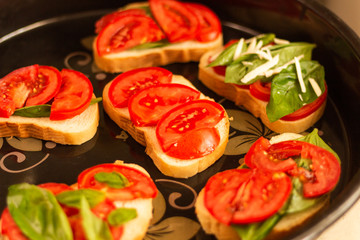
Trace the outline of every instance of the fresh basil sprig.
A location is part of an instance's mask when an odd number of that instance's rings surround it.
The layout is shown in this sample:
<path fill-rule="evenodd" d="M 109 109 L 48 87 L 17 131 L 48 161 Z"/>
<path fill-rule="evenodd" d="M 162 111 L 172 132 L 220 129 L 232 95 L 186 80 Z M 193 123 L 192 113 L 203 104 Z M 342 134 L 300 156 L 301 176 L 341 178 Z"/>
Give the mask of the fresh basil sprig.
<path fill-rule="evenodd" d="M 73 207 L 80 209 L 81 205 L 80 202 L 82 197 L 85 197 L 89 204 L 91 208 L 95 207 L 98 204 L 105 200 L 106 196 L 104 192 L 99 191 L 91 189 L 80 189 L 76 190 L 72 190 L 66 191 L 60 193 L 56 195 L 57 201 L 66 206 Z"/>
<path fill-rule="evenodd" d="M 104 183 L 108 185 L 109 187 L 118 189 L 126 187 L 130 184 L 128 180 L 123 174 L 116 172 L 99 172 L 94 175 L 95 180 L 101 183 Z"/>
<path fill-rule="evenodd" d="M 170 44 L 167 40 L 159 40 L 161 41 L 151 42 L 147 42 L 136 46 L 130 49 L 131 50 L 139 50 L 146 49 L 157 48 L 166 46 Z"/>
<path fill-rule="evenodd" d="M 33 185 L 25 183 L 10 186 L 8 190 L 7 203 L 11 216 L 24 234 L 31 240 L 45 240 L 50 239 L 69 240 L 73 239 L 71 227 L 64 212 L 53 194 L 49 191 Z"/>
<path fill-rule="evenodd" d="M 127 222 L 137 217 L 137 213 L 136 209 L 132 208 L 118 208 L 110 212 L 107 219 L 109 224 L 112 226 L 118 226 L 122 225 Z"/>
<path fill-rule="evenodd" d="M 47 104 L 43 104 L 43 105 L 30 106 L 17 109 L 15 111 L 13 115 L 18 116 L 33 118 L 44 117 L 50 117 L 51 105 Z M 90 105 L 100 102 L 102 99 L 101 97 L 97 97 L 99 98 L 92 99 L 90 103 Z"/>
<path fill-rule="evenodd" d="M 325 90 L 325 75 L 323 66 L 316 61 L 300 61 L 301 70 L 306 89 L 306 92 L 302 92 L 297 75 L 295 64 L 290 65 L 274 77 L 271 84 L 271 93 L 269 102 L 266 107 L 266 112 L 270 121 L 273 122 L 287 115 L 292 113 L 301 108 L 305 105 L 315 101 L 318 97 L 312 87 L 309 78 L 313 78 L 317 83 L 323 93 Z"/>

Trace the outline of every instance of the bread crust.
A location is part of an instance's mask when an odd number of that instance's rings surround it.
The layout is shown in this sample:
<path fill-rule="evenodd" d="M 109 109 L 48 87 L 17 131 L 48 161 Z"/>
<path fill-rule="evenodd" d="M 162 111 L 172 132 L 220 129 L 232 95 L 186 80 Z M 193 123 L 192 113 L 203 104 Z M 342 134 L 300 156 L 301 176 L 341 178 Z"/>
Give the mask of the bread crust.
<path fill-rule="evenodd" d="M 261 119 L 265 126 L 266 126 L 273 131 L 279 133 L 291 132 L 298 133 L 304 132 L 306 130 L 318 121 L 324 113 L 326 105 L 326 99 L 324 102 L 316 111 L 304 118 L 293 121 L 289 121 L 279 120 L 272 122 L 268 119 L 266 112 L 266 107 L 267 103 L 254 97 L 250 94 L 249 90 L 240 88 L 233 84 L 224 82 L 224 77 L 217 74 L 211 67 L 207 67 L 209 58 L 221 52 L 223 48 L 222 48 L 205 53 L 201 58 L 199 64 L 199 80 L 210 89 L 219 95 L 224 97 L 239 106 L 243 106 L 256 117 Z"/>
<path fill-rule="evenodd" d="M 34 118 L 30 118 L 18 116 L 11 116 L 8 118 L 0 118 L 0 137 L 12 137 L 14 136 L 24 138 L 31 137 L 54 142 L 66 145 L 79 145 L 93 138 L 96 133 L 99 122 L 99 108 L 97 103 L 91 105 L 82 113 L 70 119 L 55 121 L 51 121 L 48 117 Z"/>
<path fill-rule="evenodd" d="M 188 178 L 204 170 L 210 166 L 223 155 L 228 141 L 228 134 L 230 125 L 227 114 L 225 114 L 225 118 L 218 123 L 216 127 L 220 135 L 220 144 L 212 153 L 204 157 L 190 160 L 182 160 L 167 156 L 162 150 L 156 138 L 156 127 L 136 127 L 131 121 L 127 108 L 115 108 L 112 104 L 109 98 L 109 94 L 108 94 L 111 82 L 105 86 L 103 93 L 103 100 L 104 110 L 115 123 L 121 128 L 128 132 L 137 142 L 146 147 L 145 151 L 152 159 L 160 171 L 165 175 L 178 178 Z M 175 74 L 172 81 L 174 83 L 180 83 L 195 88 L 188 80 L 183 77 Z M 202 94 L 201 93 L 200 99 L 210 99 Z"/>

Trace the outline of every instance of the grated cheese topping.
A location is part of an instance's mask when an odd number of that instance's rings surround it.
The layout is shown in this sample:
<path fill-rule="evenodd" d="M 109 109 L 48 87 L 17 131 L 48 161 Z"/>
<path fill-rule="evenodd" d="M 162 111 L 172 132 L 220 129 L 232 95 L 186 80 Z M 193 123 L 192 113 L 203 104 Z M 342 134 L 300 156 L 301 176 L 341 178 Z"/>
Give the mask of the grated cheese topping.
<path fill-rule="evenodd" d="M 309 81 L 314 91 L 318 97 L 322 94 L 322 92 L 318 84 L 315 80 L 316 79 L 310 78 L 309 77 Z"/>
<path fill-rule="evenodd" d="M 298 58 L 296 57 L 294 58 L 295 62 L 296 70 L 298 79 L 301 89 L 301 90 L 304 94 L 306 91 L 306 89 L 304 81 L 302 75 L 300 63 Z"/>

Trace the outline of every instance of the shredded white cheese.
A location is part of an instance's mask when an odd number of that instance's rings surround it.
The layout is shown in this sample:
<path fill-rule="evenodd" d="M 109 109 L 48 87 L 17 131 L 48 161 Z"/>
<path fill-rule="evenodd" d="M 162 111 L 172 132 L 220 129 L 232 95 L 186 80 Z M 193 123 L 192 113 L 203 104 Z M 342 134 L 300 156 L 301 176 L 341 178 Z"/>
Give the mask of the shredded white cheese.
<path fill-rule="evenodd" d="M 316 79 L 310 78 L 309 77 L 309 81 L 314 91 L 318 97 L 322 94 L 322 92 L 318 84 L 315 80 Z"/>
<path fill-rule="evenodd" d="M 288 40 L 276 38 L 274 40 L 275 44 L 289 44 L 290 42 Z"/>
<path fill-rule="evenodd" d="M 293 59 L 283 65 L 274 69 L 269 70 L 264 73 L 265 76 L 268 77 L 272 76 L 273 74 L 277 74 L 279 73 L 284 69 L 290 65 L 295 63 L 295 59 Z M 297 56 L 297 59 L 300 60 L 304 57 L 303 53 L 302 55 Z"/>
<path fill-rule="evenodd" d="M 243 46 L 244 42 L 244 38 L 241 38 L 238 43 L 237 47 L 234 54 L 233 60 L 235 60 L 241 56 Z"/>
<path fill-rule="evenodd" d="M 299 97 L 302 102 L 303 100 L 303 99 L 301 95 L 302 94 L 298 94 Z"/>
<path fill-rule="evenodd" d="M 253 79 L 257 76 L 265 72 L 276 65 L 278 63 L 279 59 L 279 55 L 276 55 L 273 59 L 263 64 L 246 74 L 241 81 L 242 82 L 246 84 L 247 83 Z"/>
<path fill-rule="evenodd" d="M 298 58 L 296 57 L 294 58 L 295 62 L 296 70 L 298 79 L 301 89 L 301 90 L 304 94 L 306 91 L 306 89 L 304 81 L 302 75 L 300 63 Z"/>
<path fill-rule="evenodd" d="M 255 52 L 256 50 L 256 38 L 253 38 L 248 47 L 247 52 Z"/>

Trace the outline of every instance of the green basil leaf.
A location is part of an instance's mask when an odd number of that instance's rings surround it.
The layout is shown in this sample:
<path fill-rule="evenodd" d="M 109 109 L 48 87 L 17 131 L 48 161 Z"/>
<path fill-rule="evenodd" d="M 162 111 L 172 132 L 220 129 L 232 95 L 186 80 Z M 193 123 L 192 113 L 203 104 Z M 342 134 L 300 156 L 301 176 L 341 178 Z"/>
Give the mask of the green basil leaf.
<path fill-rule="evenodd" d="M 118 188 L 118 189 L 126 187 L 129 185 L 129 181 L 128 180 L 123 174 L 116 172 L 100 172 L 96 174 L 95 173 L 94 177 L 96 181 L 107 184 L 109 187 L 114 188 Z"/>
<path fill-rule="evenodd" d="M 21 230 L 29 239 L 36 240 L 50 239 L 69 240 L 73 239 L 71 227 L 65 214 L 55 197 L 51 192 L 31 184 L 24 183 L 22 184 L 13 185 L 9 187 L 7 199 L 7 204 L 12 217 Z"/>
<path fill-rule="evenodd" d="M 286 44 L 280 45 L 273 45 L 275 46 L 269 48 L 270 52 L 273 57 L 277 55 L 279 55 L 279 61 L 273 68 L 281 67 L 282 66 L 292 60 L 296 57 L 303 55 L 303 58 L 300 60 L 311 60 L 312 54 L 312 52 L 316 45 L 314 44 L 302 42 L 295 42 L 293 43 Z"/>
<path fill-rule="evenodd" d="M 297 140 L 307 142 L 313 144 L 331 152 L 338 160 L 341 163 L 340 158 L 336 152 L 327 144 L 324 141 L 318 134 L 318 129 L 315 128 L 313 131 L 305 136 L 298 139 L 295 140 Z"/>
<path fill-rule="evenodd" d="M 321 201 L 322 201 L 324 196 L 315 198 L 305 198 L 303 195 L 303 191 L 302 184 L 299 178 L 292 178 L 292 186 L 293 184 L 292 192 L 290 198 L 290 203 L 286 211 L 287 214 L 298 212 L 305 210 L 316 204 Z"/>
<path fill-rule="evenodd" d="M 170 44 L 167 40 L 159 40 L 161 41 L 151 42 L 147 42 L 136 46 L 130 49 L 131 50 L 139 50 L 146 49 L 157 48 L 166 46 Z"/>
<path fill-rule="evenodd" d="M 113 239 L 108 225 L 106 222 L 99 218 L 91 211 L 90 206 L 85 197 L 83 196 L 80 201 L 80 211 L 82 222 L 83 229 L 88 240 L 111 240 Z"/>
<path fill-rule="evenodd" d="M 49 117 L 50 115 L 51 105 L 47 104 L 42 104 L 44 105 L 40 105 L 25 107 L 17 109 L 16 109 L 13 115 L 18 116 L 34 118 L 39 117 Z"/>
<path fill-rule="evenodd" d="M 236 231 L 239 236 L 240 236 L 241 240 L 260 240 L 264 239 L 273 228 L 278 222 L 281 219 L 282 215 L 280 214 L 274 214 L 274 215 L 262 222 L 249 224 L 237 225 L 231 225 Z"/>
<path fill-rule="evenodd" d="M 59 193 L 56 197 L 58 201 L 62 204 L 70 207 L 74 207 L 80 209 L 80 201 L 82 197 L 85 197 L 88 202 L 89 203 L 91 208 L 95 207 L 98 204 L 104 201 L 106 197 L 105 193 L 103 192 L 91 189 L 77 189 L 79 190 L 74 190 L 66 191 Z"/>
<path fill-rule="evenodd" d="M 137 217 L 137 213 L 136 209 L 132 208 L 119 208 L 114 210 L 109 214 L 109 215 L 107 219 L 108 221 L 111 226 L 118 226 L 122 225 L 127 222 Z"/>
<path fill-rule="evenodd" d="M 215 60 L 208 65 L 208 67 L 220 66 L 224 66 L 229 65 L 232 63 L 234 56 L 238 43 L 234 43 L 228 47 L 222 52 L 219 55 Z M 246 44 L 244 44 L 243 47 L 242 51 L 245 51 L 246 49 Z"/>
<path fill-rule="evenodd" d="M 13 115 L 18 116 L 33 118 L 42 117 L 50 117 L 51 105 L 47 104 L 43 104 L 43 105 L 30 106 L 17 109 L 15 111 Z M 92 99 L 90 103 L 90 105 L 98 103 L 98 102 L 102 101 L 102 98 L 101 97 L 97 97 L 99 98 Z"/>
<path fill-rule="evenodd" d="M 229 83 L 233 83 L 237 84 L 244 85 L 241 81 L 245 75 L 263 64 L 267 62 L 267 60 L 263 59 L 259 59 L 256 55 L 256 59 L 255 59 L 251 61 L 252 65 L 245 65 L 241 63 L 236 63 L 229 65 L 226 69 L 225 78 L 224 82 Z M 263 76 L 258 76 L 245 84 L 247 85 L 253 83 L 259 79 L 263 78 Z"/>
<path fill-rule="evenodd" d="M 271 88 L 270 100 L 266 108 L 267 115 L 270 121 L 273 122 L 285 116 L 294 112 L 302 107 L 306 104 L 308 104 L 314 101 L 318 98 L 309 81 L 310 77 L 316 80 L 323 93 L 325 90 L 325 80 L 324 68 L 317 61 L 300 61 L 301 69 L 306 89 L 305 94 L 301 90 L 300 85 L 297 77 L 295 63 L 289 66 L 273 78 Z"/>
<path fill-rule="evenodd" d="M 264 46 L 270 43 L 274 42 L 275 36 L 276 38 L 275 34 L 271 33 L 266 33 L 268 34 L 262 34 L 257 36 L 257 42 L 261 41 L 263 42 L 263 46 Z"/>

